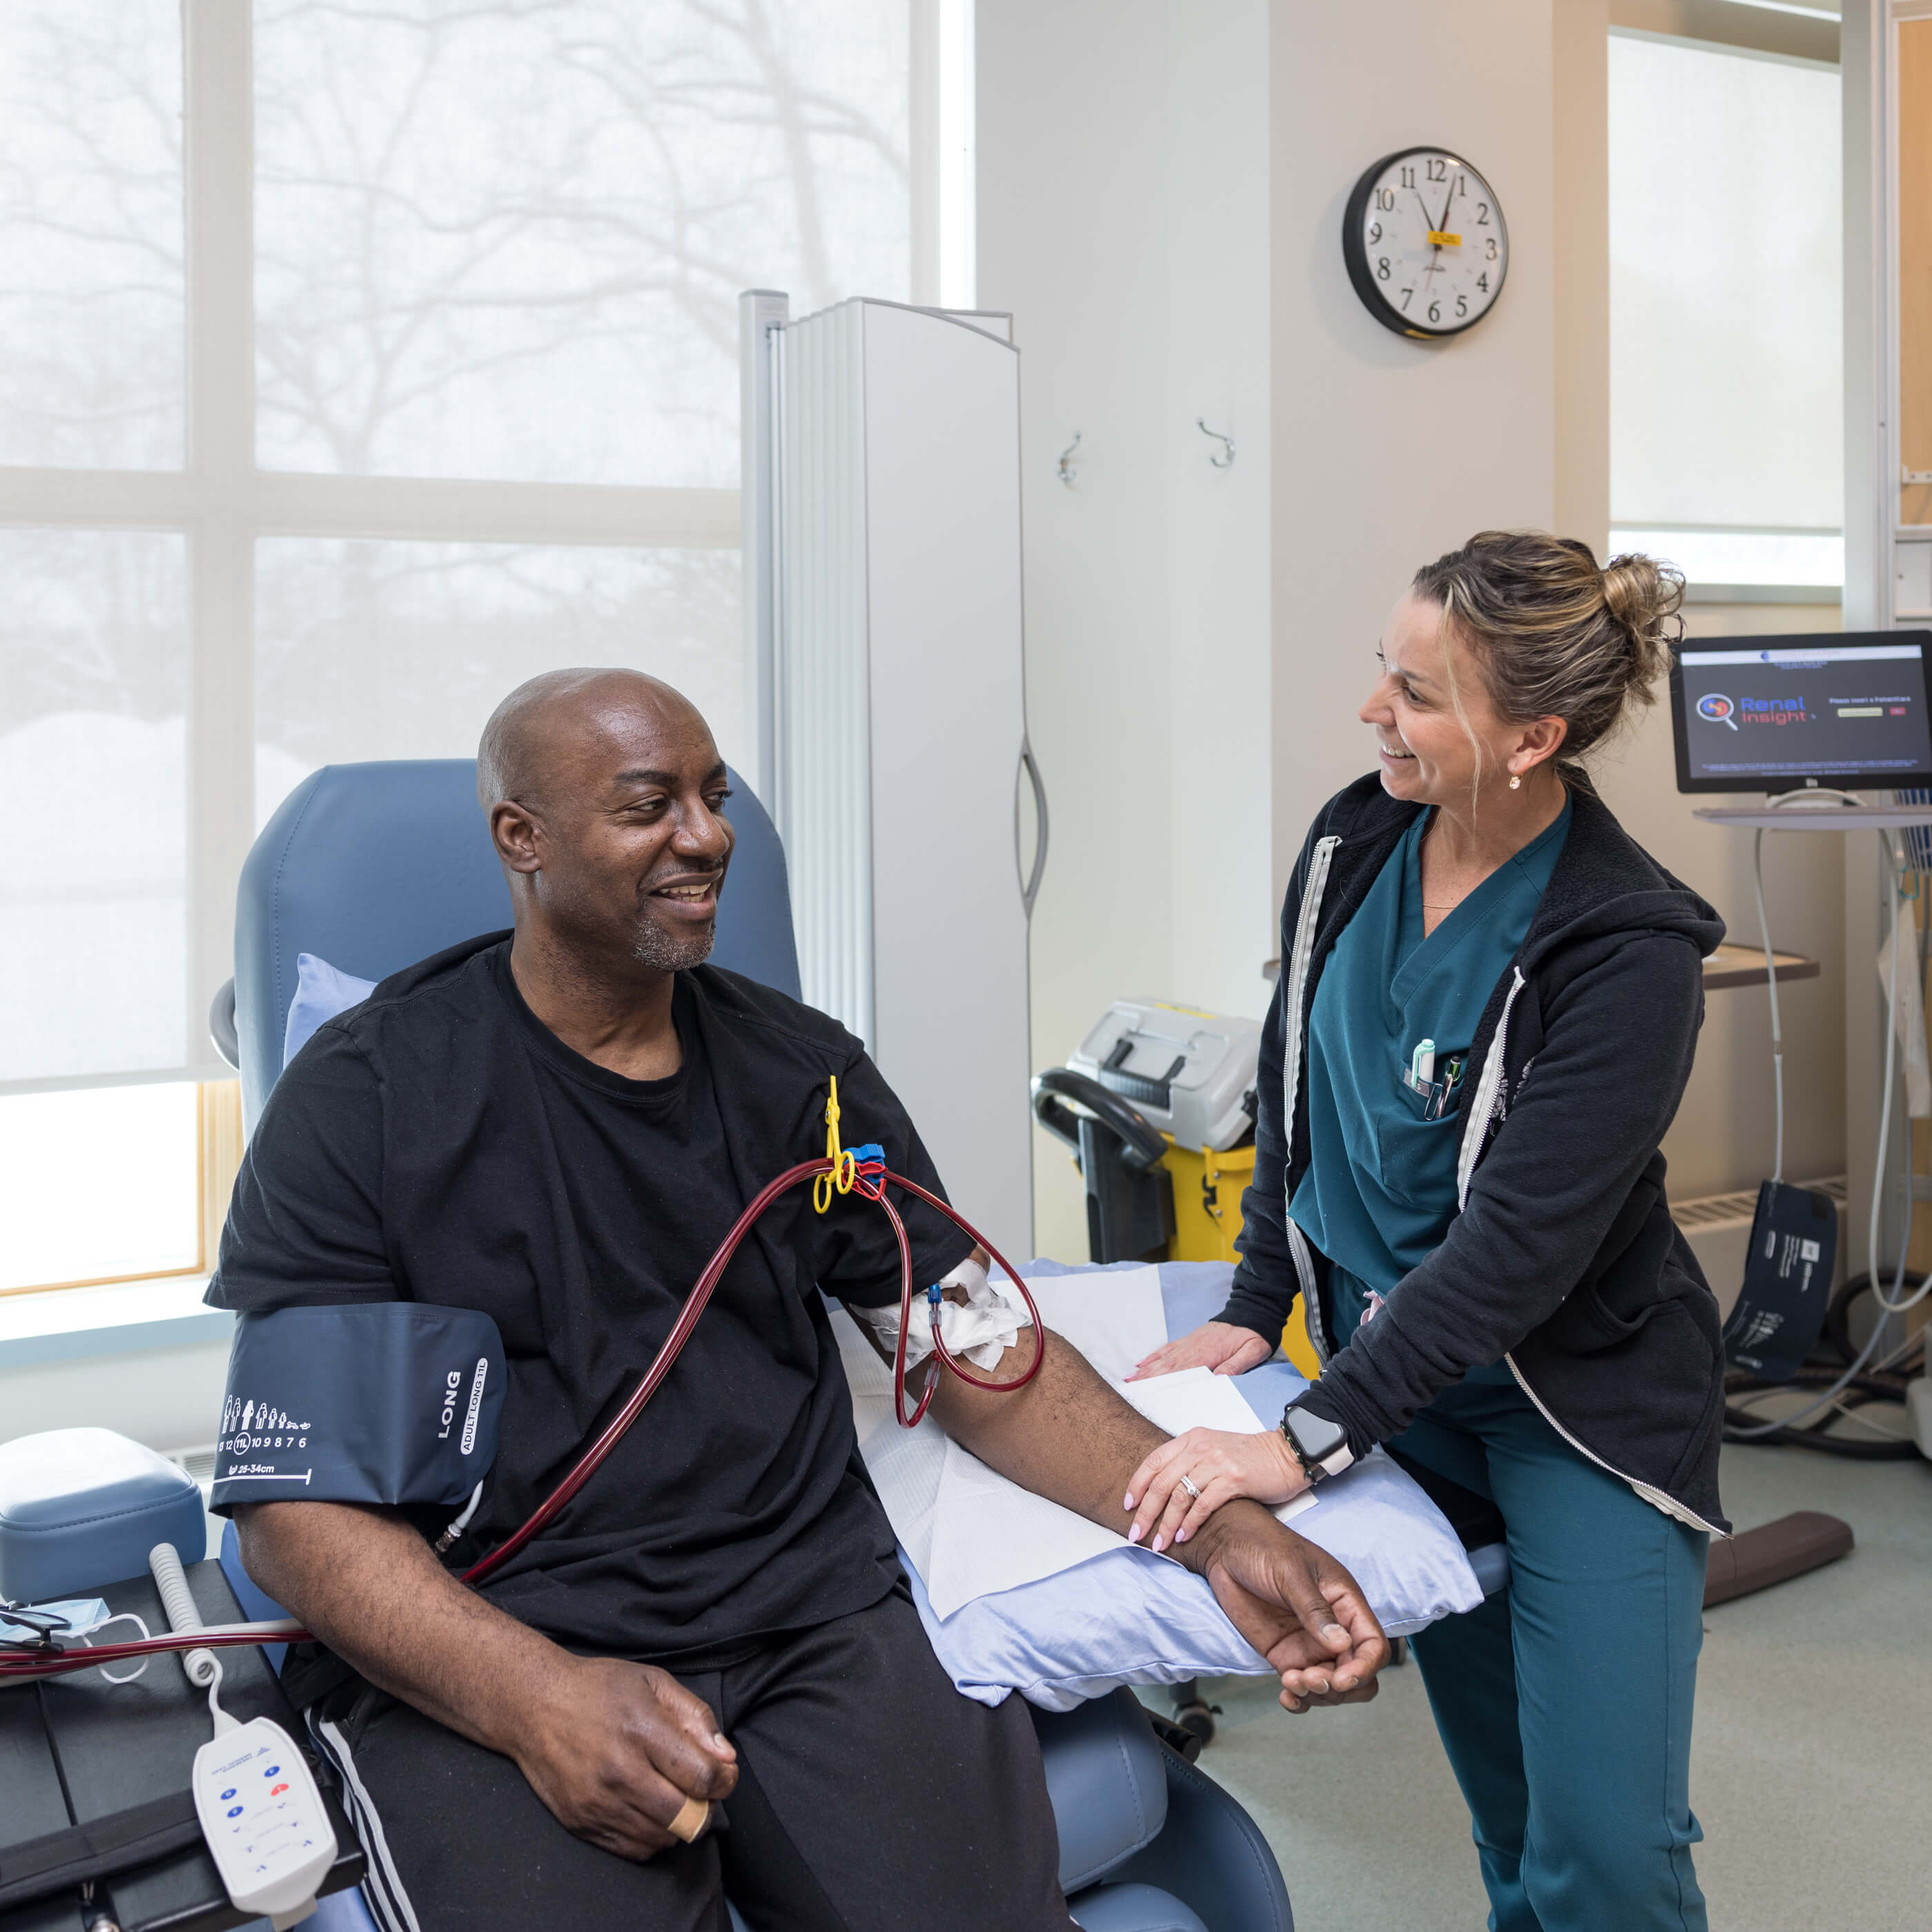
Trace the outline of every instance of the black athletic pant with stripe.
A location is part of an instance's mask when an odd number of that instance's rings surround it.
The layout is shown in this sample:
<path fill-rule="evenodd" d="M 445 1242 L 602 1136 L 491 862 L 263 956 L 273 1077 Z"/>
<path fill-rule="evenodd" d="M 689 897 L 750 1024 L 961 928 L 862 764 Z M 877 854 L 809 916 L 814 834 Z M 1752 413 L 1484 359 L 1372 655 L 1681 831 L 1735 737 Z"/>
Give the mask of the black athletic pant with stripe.
<path fill-rule="evenodd" d="M 370 1865 L 365 1895 L 383 1932 L 483 1932 L 484 1928 L 622 1926 L 629 1932 L 726 1932 L 725 1894 L 755 1932 L 1067 1932 L 1071 1925 L 1058 1882 L 1057 1835 L 1030 1719 L 1017 1696 L 994 1710 L 961 1696 L 937 1664 L 910 1598 L 899 1589 L 867 1610 L 775 1641 L 748 1662 L 680 1679 L 710 1705 L 739 1754 L 740 1782 L 725 1806 L 726 1827 L 637 1863 L 574 1838 L 545 1808 L 512 1761 L 478 1747 L 381 1692 L 353 1684 L 310 1708 L 310 1728 L 336 1769 Z"/>

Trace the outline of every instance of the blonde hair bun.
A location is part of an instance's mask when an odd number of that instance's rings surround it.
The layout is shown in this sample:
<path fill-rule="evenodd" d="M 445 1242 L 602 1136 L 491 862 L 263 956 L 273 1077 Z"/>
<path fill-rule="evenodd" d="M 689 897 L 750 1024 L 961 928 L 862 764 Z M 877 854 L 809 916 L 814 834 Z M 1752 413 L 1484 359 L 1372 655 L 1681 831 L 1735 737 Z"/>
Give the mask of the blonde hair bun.
<path fill-rule="evenodd" d="M 1637 553 L 1622 554 L 1600 568 L 1588 544 L 1538 531 L 1487 531 L 1417 572 L 1411 589 L 1416 596 L 1438 606 L 1473 656 L 1496 713 L 1513 722 L 1560 716 L 1568 728 L 1557 767 L 1571 783 L 1588 784 L 1580 759 L 1618 729 L 1636 706 L 1655 702 L 1652 686 L 1669 663 L 1669 646 L 1680 633 L 1684 578 L 1673 567 Z"/>
<path fill-rule="evenodd" d="M 1669 644 L 1675 634 L 1666 628 L 1676 619 L 1680 627 L 1685 579 L 1674 567 L 1639 553 L 1624 553 L 1612 558 L 1602 571 L 1603 598 L 1610 616 L 1629 634 L 1633 653 L 1631 683 L 1647 688 L 1669 668 Z"/>

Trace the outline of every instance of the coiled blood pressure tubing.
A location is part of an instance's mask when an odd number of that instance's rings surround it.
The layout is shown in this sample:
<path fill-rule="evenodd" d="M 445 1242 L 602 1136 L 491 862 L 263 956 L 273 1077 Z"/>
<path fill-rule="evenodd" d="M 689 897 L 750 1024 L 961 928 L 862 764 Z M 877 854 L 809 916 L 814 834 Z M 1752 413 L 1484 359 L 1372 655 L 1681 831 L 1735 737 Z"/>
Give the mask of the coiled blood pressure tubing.
<path fill-rule="evenodd" d="M 881 1208 L 892 1224 L 899 1252 L 901 1270 L 899 1321 L 894 1360 L 894 1413 L 900 1426 L 910 1430 L 924 1418 L 939 1381 L 936 1370 L 910 1412 L 906 1407 L 907 1346 L 914 1298 L 911 1255 L 904 1222 L 884 1192 L 896 1185 L 936 1209 L 986 1250 L 1018 1290 L 1030 1316 L 1036 1342 L 1033 1360 L 1023 1374 L 1004 1382 L 975 1374 L 946 1348 L 938 1315 L 943 1292 L 937 1284 L 927 1288 L 933 1353 L 944 1369 L 973 1387 L 995 1393 L 1016 1393 L 1036 1378 L 1045 1359 L 1046 1340 L 1036 1307 L 1018 1271 L 970 1222 L 935 1194 L 886 1167 L 880 1147 L 841 1148 L 838 1132 L 839 1112 L 835 1079 L 826 1108 L 827 1154 L 790 1168 L 767 1184 L 744 1209 L 702 1272 L 658 1354 L 631 1397 L 537 1509 L 502 1545 L 463 1573 L 460 1582 L 476 1585 L 512 1557 L 557 1516 L 616 1448 L 668 1374 L 744 1237 L 777 1198 L 808 1180 L 814 1180 L 815 1206 L 823 1214 L 836 1195 L 856 1192 Z M 258 1622 L 221 1625 L 119 1642 L 63 1648 L 51 1633 L 31 1646 L 0 1640 L 0 1683 L 62 1674 L 158 1652 L 314 1640 L 292 1618 Z"/>

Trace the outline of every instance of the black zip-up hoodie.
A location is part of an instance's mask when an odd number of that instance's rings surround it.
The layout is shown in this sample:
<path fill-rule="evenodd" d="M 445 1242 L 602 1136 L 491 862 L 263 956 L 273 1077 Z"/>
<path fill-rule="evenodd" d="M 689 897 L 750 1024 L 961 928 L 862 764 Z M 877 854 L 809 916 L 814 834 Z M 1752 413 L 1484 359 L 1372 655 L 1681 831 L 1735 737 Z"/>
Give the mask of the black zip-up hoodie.
<path fill-rule="evenodd" d="M 1716 912 L 1636 845 L 1598 797 L 1575 789 L 1567 838 L 1520 947 L 1488 1000 L 1466 1066 L 1458 1210 L 1439 1246 L 1392 1289 L 1379 1313 L 1338 1352 L 1324 1331 L 1318 1273 L 1328 1266 L 1286 1212 L 1310 1158 L 1304 1039 L 1315 987 L 1337 938 L 1420 806 L 1390 798 L 1372 773 L 1339 794 L 1318 814 L 1294 872 L 1282 916 L 1282 971 L 1262 1038 L 1255 1177 L 1244 1198 L 1240 1262 L 1222 1318 L 1277 1340 L 1298 1292 L 1324 1371 L 1306 1406 L 1344 1426 L 1356 1456 L 1400 1433 L 1435 1395 L 1473 1368 L 1501 1360 L 1564 1438 L 1660 1510 L 1694 1527 L 1728 1534 L 1717 1490 L 1724 1370 L 1717 1304 L 1667 1207 L 1660 1142 L 1683 1095 L 1703 1009 L 1701 962 L 1724 934 Z"/>

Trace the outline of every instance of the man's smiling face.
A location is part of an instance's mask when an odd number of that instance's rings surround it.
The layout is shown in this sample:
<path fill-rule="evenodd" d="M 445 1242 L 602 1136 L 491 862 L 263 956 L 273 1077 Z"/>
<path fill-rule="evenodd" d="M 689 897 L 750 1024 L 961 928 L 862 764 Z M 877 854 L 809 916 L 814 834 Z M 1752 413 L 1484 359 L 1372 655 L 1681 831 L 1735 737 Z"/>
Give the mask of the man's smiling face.
<path fill-rule="evenodd" d="M 721 808 L 729 794 L 725 767 L 701 714 L 672 688 L 634 673 L 584 674 L 538 698 L 514 724 L 502 777 L 516 804 L 495 808 L 500 846 L 522 818 L 529 822 L 529 856 L 512 867 L 524 876 L 543 922 L 569 952 L 620 973 L 629 964 L 668 972 L 700 964 L 712 950 L 718 898 L 734 845 L 734 832 Z"/>

